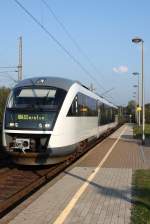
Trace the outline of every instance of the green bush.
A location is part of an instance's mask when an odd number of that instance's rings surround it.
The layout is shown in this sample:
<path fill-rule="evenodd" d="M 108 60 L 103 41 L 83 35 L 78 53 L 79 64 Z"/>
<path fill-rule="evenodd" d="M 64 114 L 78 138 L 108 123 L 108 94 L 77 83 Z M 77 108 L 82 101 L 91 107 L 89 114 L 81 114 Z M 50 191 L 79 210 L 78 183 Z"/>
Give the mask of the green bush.
<path fill-rule="evenodd" d="M 131 224 L 149 224 L 150 222 L 150 169 L 146 170 L 136 170 L 133 176 L 132 185 L 133 183 L 132 192 L 132 201 L 131 220 Z"/>
<path fill-rule="evenodd" d="M 139 138 L 141 138 L 142 134 L 142 126 L 138 127 L 139 126 L 135 126 L 133 129 L 133 133 L 134 137 Z M 149 138 L 150 138 L 150 124 L 146 124 L 145 127 L 145 136 Z"/>

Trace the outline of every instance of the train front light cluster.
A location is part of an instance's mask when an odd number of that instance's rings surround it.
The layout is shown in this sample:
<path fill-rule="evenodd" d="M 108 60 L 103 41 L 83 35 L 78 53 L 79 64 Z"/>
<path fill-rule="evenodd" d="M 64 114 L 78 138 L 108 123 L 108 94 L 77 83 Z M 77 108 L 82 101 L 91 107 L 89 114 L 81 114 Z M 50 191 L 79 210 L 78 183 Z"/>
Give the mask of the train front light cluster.
<path fill-rule="evenodd" d="M 40 123 L 38 124 L 39 128 L 50 128 L 50 124 L 49 123 L 45 123 L 45 124 Z"/>
<path fill-rule="evenodd" d="M 50 124 L 48 123 L 46 123 L 45 126 L 45 128 L 50 128 Z"/>
<path fill-rule="evenodd" d="M 9 127 L 18 127 L 18 123 L 16 123 L 10 122 L 9 125 Z"/>

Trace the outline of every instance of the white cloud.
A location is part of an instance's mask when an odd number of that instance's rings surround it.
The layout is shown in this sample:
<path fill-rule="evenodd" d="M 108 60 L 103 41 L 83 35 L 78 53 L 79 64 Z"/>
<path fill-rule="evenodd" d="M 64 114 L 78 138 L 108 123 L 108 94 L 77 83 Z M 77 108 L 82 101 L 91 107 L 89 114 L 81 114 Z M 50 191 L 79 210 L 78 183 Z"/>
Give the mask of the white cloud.
<path fill-rule="evenodd" d="M 112 68 L 114 69 L 112 70 L 116 73 L 127 73 L 128 71 L 128 67 L 123 65 L 120 66 Z"/>

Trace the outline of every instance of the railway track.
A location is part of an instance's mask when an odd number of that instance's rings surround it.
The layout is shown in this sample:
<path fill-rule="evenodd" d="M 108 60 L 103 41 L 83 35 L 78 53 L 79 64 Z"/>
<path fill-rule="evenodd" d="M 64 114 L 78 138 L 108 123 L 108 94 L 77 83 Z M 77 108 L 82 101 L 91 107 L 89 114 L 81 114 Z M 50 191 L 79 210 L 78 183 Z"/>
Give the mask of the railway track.
<path fill-rule="evenodd" d="M 19 167 L 10 164 L 5 166 L 4 165 L 0 167 L 0 218 L 1 218 L 5 215 L 17 205 L 27 198 L 28 197 L 34 192 L 53 178 L 71 164 L 101 141 L 108 136 L 117 129 L 120 125 L 118 127 L 110 131 L 109 131 L 102 136 L 97 141 L 93 142 L 85 148 L 85 146 L 82 150 L 79 150 L 72 155 L 70 156 L 68 160 L 60 164 L 39 168 L 32 167 L 32 169 L 27 167 L 27 168 L 19 166 Z"/>

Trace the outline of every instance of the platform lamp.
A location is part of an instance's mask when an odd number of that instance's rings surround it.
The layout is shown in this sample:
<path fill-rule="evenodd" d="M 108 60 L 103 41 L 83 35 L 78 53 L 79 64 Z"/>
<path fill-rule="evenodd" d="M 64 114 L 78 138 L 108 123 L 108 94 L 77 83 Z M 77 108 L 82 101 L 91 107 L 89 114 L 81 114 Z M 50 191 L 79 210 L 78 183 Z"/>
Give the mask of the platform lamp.
<path fill-rule="evenodd" d="M 142 79 L 142 144 L 145 144 L 145 113 L 144 98 L 144 43 L 143 39 L 139 38 L 140 37 L 136 37 L 132 39 L 132 42 L 137 44 L 141 44 L 141 63 L 142 67 L 141 71 Z"/>
<path fill-rule="evenodd" d="M 138 112 L 137 110 L 138 114 L 138 125 L 140 128 L 141 122 L 141 110 L 140 112 L 141 108 L 140 95 L 140 73 L 136 72 L 131 73 L 135 76 L 138 76 L 138 85 L 133 85 L 133 87 L 137 88 L 138 86 Z"/>

